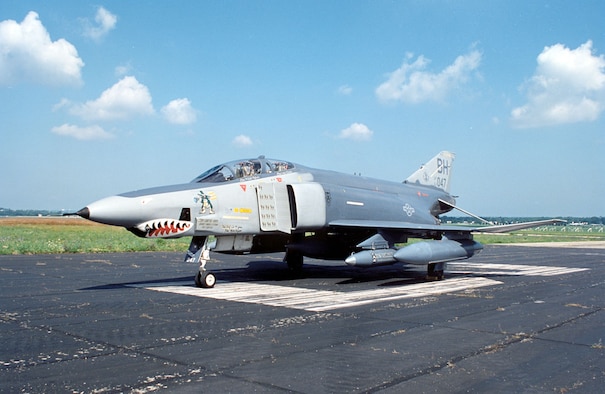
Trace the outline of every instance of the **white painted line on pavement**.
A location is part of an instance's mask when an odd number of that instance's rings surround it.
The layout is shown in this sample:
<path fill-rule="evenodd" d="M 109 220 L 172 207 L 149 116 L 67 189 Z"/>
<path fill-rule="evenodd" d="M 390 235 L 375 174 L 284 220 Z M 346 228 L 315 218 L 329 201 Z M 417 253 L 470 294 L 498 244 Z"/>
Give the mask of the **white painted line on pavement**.
<path fill-rule="evenodd" d="M 231 301 L 297 309 L 315 312 L 320 312 L 390 301 L 431 296 L 502 284 L 503 282 L 478 276 L 454 278 L 442 281 L 383 287 L 365 290 L 345 292 L 246 282 L 219 282 L 215 288 L 205 289 L 189 286 L 184 286 L 180 283 L 160 283 L 152 285 L 131 285 L 155 291 Z M 577 268 L 524 265 L 451 262 L 447 264 L 447 273 L 468 273 L 476 275 L 548 276 L 561 275 L 590 270 L 586 268 Z"/>
<path fill-rule="evenodd" d="M 305 288 L 243 282 L 219 282 L 216 287 L 208 289 L 165 283 L 151 286 L 147 285 L 135 285 L 149 290 L 222 300 L 249 303 L 319 312 L 409 298 L 416 298 L 436 295 L 495 285 L 502 283 L 491 279 L 473 277 L 450 279 L 444 281 L 423 283 L 349 292 L 320 290 Z"/>

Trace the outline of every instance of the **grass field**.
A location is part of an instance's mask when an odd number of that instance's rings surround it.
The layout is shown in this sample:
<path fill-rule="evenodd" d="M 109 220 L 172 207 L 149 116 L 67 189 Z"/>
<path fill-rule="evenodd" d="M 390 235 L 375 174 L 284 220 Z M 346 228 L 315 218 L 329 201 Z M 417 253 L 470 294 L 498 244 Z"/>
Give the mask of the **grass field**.
<path fill-rule="evenodd" d="M 90 253 L 114 252 L 151 251 L 172 251 L 185 252 L 189 246 L 190 238 L 170 239 L 145 239 L 139 238 L 122 228 L 97 224 L 80 218 L 70 217 L 20 217 L 18 218 L 0 218 L 0 253 L 5 255 L 24 254 Z M 560 227 L 547 227 L 499 235 L 475 235 L 476 240 L 485 244 L 532 242 L 562 242 L 605 241 L 605 233 L 586 228 L 568 228 Z"/>
<path fill-rule="evenodd" d="M 186 251 L 190 242 L 190 238 L 173 239 L 145 239 L 137 237 L 123 228 L 99 224 L 79 218 L 69 217 L 20 217 L 18 218 L 0 218 L 0 254 L 41 254 L 74 253 L 126 252 L 133 251 Z"/>

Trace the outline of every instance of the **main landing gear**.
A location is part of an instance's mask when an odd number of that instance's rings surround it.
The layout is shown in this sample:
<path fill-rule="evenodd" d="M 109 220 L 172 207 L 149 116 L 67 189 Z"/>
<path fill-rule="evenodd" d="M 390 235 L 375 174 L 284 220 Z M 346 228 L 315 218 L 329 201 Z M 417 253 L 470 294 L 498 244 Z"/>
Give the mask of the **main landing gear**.
<path fill-rule="evenodd" d="M 216 282 L 216 278 L 214 274 L 205 269 L 206 264 L 209 259 L 209 253 L 210 251 L 207 237 L 194 236 L 192 240 L 185 259 L 186 262 L 199 262 L 199 268 L 198 272 L 195 276 L 194 280 L 197 287 L 206 288 L 213 288 Z"/>
<path fill-rule="evenodd" d="M 439 281 L 444 279 L 444 274 L 445 264 L 447 263 L 430 263 L 428 264 L 426 280 L 431 281 Z"/>
<path fill-rule="evenodd" d="M 284 262 L 286 262 L 289 270 L 292 274 L 299 275 L 302 271 L 303 265 L 303 261 L 304 257 L 302 253 L 287 249 L 284 259 Z"/>
<path fill-rule="evenodd" d="M 301 244 L 304 240 L 304 234 L 296 233 L 292 235 L 291 243 L 294 244 L 294 247 L 289 247 L 289 245 L 286 245 L 286 252 L 283 261 L 287 264 L 289 272 L 295 276 L 299 275 L 302 273 L 304 257 L 303 253 L 296 249 L 296 245 Z"/>

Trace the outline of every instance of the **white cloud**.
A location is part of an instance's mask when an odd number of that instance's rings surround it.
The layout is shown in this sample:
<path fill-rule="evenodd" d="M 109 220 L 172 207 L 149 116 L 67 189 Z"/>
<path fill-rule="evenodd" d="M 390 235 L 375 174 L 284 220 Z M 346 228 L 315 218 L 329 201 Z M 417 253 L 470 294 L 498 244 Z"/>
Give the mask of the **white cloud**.
<path fill-rule="evenodd" d="M 72 106 L 69 112 L 86 120 L 98 120 L 105 121 L 109 120 L 128 119 L 137 116 L 151 115 L 155 112 L 152 105 L 152 99 L 147 87 L 139 82 L 134 76 L 126 76 L 108 89 L 104 91 L 98 99 L 81 104 Z"/>
<path fill-rule="evenodd" d="M 6 85 L 23 81 L 52 85 L 81 84 L 81 70 L 84 64 L 75 47 L 64 39 L 52 41 L 48 32 L 40 21 L 37 12 L 30 11 L 21 23 L 11 20 L 0 21 L 0 85 Z"/>
<path fill-rule="evenodd" d="M 179 98 L 171 101 L 165 106 L 161 110 L 161 111 L 167 121 L 174 124 L 186 125 L 194 123 L 197 119 L 196 111 L 192 108 L 190 100 L 186 98 Z"/>
<path fill-rule="evenodd" d="M 605 108 L 605 59 L 602 55 L 598 56 L 593 55 L 592 44 L 590 40 L 575 49 L 570 49 L 561 44 L 545 47 L 541 54 L 537 57 L 537 67 L 533 77 L 526 84 L 528 104 L 512 109 L 511 114 L 513 125 L 520 128 L 526 128 L 547 126 L 570 123 L 593 121 L 598 118 Z"/>
<path fill-rule="evenodd" d="M 128 63 L 116 66 L 114 70 L 114 74 L 118 77 L 122 77 L 132 72 L 132 66 L 129 61 Z"/>
<path fill-rule="evenodd" d="M 232 142 L 235 146 L 240 147 L 246 147 L 254 145 L 252 139 L 248 136 L 242 134 L 235 137 Z"/>
<path fill-rule="evenodd" d="M 81 140 L 93 140 L 108 139 L 113 138 L 113 135 L 107 132 L 101 127 L 97 125 L 82 127 L 74 125 L 67 124 L 63 124 L 63 125 L 55 127 L 51 129 L 53 133 L 64 136 L 72 137 Z"/>
<path fill-rule="evenodd" d="M 438 73 L 432 73 L 425 70 L 430 61 L 421 55 L 412 63 L 410 63 L 414 55 L 408 53 L 404 62 L 401 67 L 389 74 L 387 81 L 378 86 L 375 92 L 378 98 L 383 101 L 398 101 L 406 103 L 419 103 L 425 101 L 441 101 L 454 89 L 467 81 L 470 75 L 480 64 L 482 56 L 479 51 L 473 50 L 469 54 L 458 56 L 453 63 Z"/>
<path fill-rule="evenodd" d="M 93 25 L 88 19 L 84 20 L 84 35 L 91 38 L 95 40 L 99 40 L 103 37 L 110 31 L 115 28 L 117 21 L 117 16 L 113 14 L 107 10 L 103 7 L 99 7 L 95 16 L 96 25 Z"/>
<path fill-rule="evenodd" d="M 352 94 L 353 88 L 346 84 L 341 86 L 338 89 L 338 93 L 345 96 Z"/>
<path fill-rule="evenodd" d="M 63 108 L 68 107 L 71 105 L 71 101 L 65 98 L 62 98 L 58 103 L 53 106 L 52 111 L 55 112 L 60 110 Z"/>
<path fill-rule="evenodd" d="M 339 133 L 338 138 L 343 139 L 349 139 L 355 141 L 370 141 L 373 135 L 373 131 L 369 129 L 366 125 L 359 123 L 353 123 L 348 128 L 344 129 Z"/>

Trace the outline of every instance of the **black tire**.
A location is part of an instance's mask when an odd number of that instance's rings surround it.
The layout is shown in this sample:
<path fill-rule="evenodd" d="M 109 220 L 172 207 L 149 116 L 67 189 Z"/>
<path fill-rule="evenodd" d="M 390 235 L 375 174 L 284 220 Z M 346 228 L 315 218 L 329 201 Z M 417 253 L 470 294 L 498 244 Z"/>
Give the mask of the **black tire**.
<path fill-rule="evenodd" d="M 197 287 L 204 288 L 213 288 L 216 282 L 216 277 L 210 272 L 198 272 L 195 277 L 195 283 Z"/>
<path fill-rule="evenodd" d="M 302 271 L 304 257 L 302 253 L 288 251 L 284 259 L 287 264 L 289 271 L 294 274 L 300 274 Z"/>
<path fill-rule="evenodd" d="M 439 281 L 444 279 L 444 270 L 442 269 L 437 269 L 438 265 L 434 263 L 429 263 L 427 271 L 427 274 L 426 279 L 430 281 Z M 441 263 L 440 265 L 439 263 L 439 268 L 443 268 L 443 263 Z"/>

